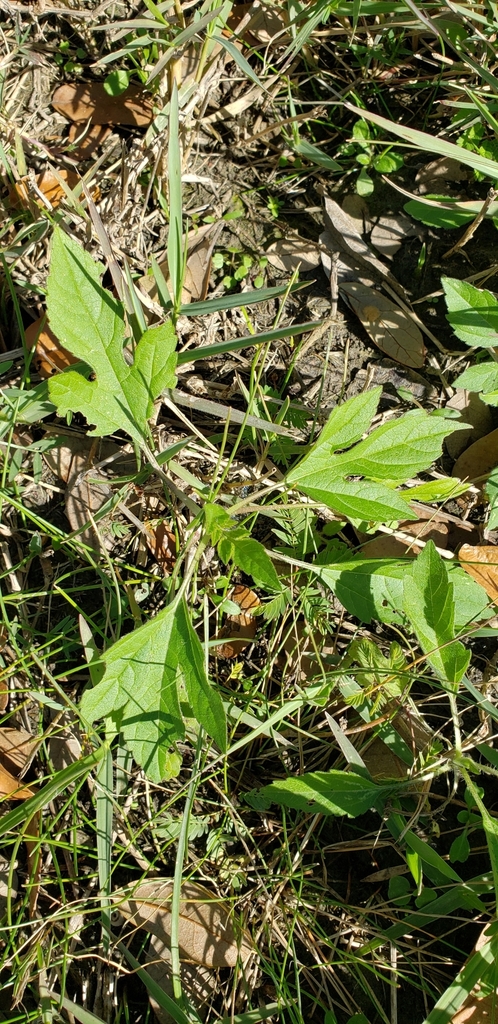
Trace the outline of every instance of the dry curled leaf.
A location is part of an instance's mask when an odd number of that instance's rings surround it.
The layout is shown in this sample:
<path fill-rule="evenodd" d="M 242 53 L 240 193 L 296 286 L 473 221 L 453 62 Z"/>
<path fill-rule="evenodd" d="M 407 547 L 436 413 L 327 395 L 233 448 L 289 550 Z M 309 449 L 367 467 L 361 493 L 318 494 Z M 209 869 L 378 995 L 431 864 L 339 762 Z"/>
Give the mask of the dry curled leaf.
<path fill-rule="evenodd" d="M 83 129 L 81 124 L 75 123 L 70 125 L 68 136 L 68 142 L 72 145 L 76 142 L 76 148 L 70 150 L 71 156 L 81 161 L 91 158 L 95 152 L 105 141 L 111 133 L 111 128 L 106 125 L 95 124 Z"/>
<path fill-rule="evenodd" d="M 465 480 L 466 479 L 475 480 L 480 486 L 484 486 L 484 480 L 478 478 L 485 478 L 498 464 L 498 429 L 496 429 L 475 442 L 460 455 L 455 464 L 452 471 L 452 476 Z"/>
<path fill-rule="evenodd" d="M 460 1009 L 452 1018 L 450 1024 L 492 1024 L 496 1021 L 497 1007 L 497 998 L 495 994 L 491 994 L 481 999 L 471 996 L 468 998 Z"/>
<path fill-rule="evenodd" d="M 23 178 L 9 190 L 9 194 L 11 205 L 17 207 L 30 207 L 32 202 L 41 202 L 36 190 L 42 193 L 53 207 L 57 207 L 64 198 L 65 192 L 57 177 L 49 170 L 45 170 L 34 178 L 36 189 L 32 187 L 31 179 L 27 176 Z M 78 184 L 79 176 L 75 171 L 60 169 L 58 174 L 68 185 L 72 189 Z"/>
<path fill-rule="evenodd" d="M 35 348 L 35 354 L 33 360 L 33 366 L 42 378 L 47 378 L 73 364 L 77 361 L 71 353 L 62 347 L 50 328 L 45 314 L 26 328 L 25 333 L 26 346 L 30 349 Z"/>
<path fill-rule="evenodd" d="M 369 287 L 357 281 L 348 281 L 340 284 L 340 292 L 358 317 L 373 341 L 388 357 L 410 367 L 417 368 L 424 365 L 425 349 L 421 332 L 417 326 L 402 309 L 395 305 L 393 301 L 376 289 Z"/>
<path fill-rule="evenodd" d="M 230 595 L 230 599 L 240 607 L 240 615 L 228 615 L 222 628 L 217 635 L 216 640 L 223 640 L 230 637 L 228 641 L 216 646 L 213 651 L 216 657 L 228 659 L 234 658 L 242 652 L 255 637 L 257 625 L 254 613 L 261 603 L 256 594 L 244 585 L 236 585 Z"/>
<path fill-rule="evenodd" d="M 197 963 L 187 963 L 182 964 L 181 978 L 182 982 L 182 989 L 189 1001 L 194 1006 L 203 1021 L 207 1012 L 207 1005 L 217 986 L 217 980 L 216 973 L 210 968 Z M 147 956 L 147 972 L 160 987 L 170 998 L 174 998 L 171 968 L 171 955 L 168 947 L 159 936 L 152 933 Z M 173 1017 L 159 1005 L 159 1004 L 149 992 L 149 1000 L 159 1024 L 174 1024 Z"/>
<path fill-rule="evenodd" d="M 0 762 L 4 768 L 15 776 L 19 776 L 26 767 L 32 757 L 38 742 L 32 735 L 25 730 L 9 727 L 2 727 L 0 730 Z"/>
<path fill-rule="evenodd" d="M 92 125 L 110 124 L 115 125 L 146 126 L 151 122 L 153 114 L 152 98 L 139 87 L 131 84 L 126 91 L 117 96 L 110 96 L 99 81 L 90 83 L 64 84 L 56 90 L 52 98 L 52 105 L 57 112 L 74 122 L 90 121 Z"/>
<path fill-rule="evenodd" d="M 288 239 L 282 238 L 271 244 L 266 251 L 266 255 L 270 264 L 280 271 L 292 272 L 299 268 L 303 272 L 316 268 L 320 262 L 320 252 L 318 246 L 309 240 L 299 236 Z"/>
<path fill-rule="evenodd" d="M 463 567 L 484 589 L 494 603 L 498 605 L 498 546 L 491 545 L 475 546 L 465 544 L 459 550 L 458 557 Z"/>
<path fill-rule="evenodd" d="M 417 230 L 412 221 L 406 216 L 400 213 L 395 216 L 386 216 L 380 217 L 372 230 L 370 237 L 371 244 L 383 255 L 391 259 L 401 246 L 403 239 L 417 233 Z"/>
<path fill-rule="evenodd" d="M 208 293 L 214 247 L 223 228 L 223 223 L 215 223 L 202 226 L 189 232 L 184 242 L 187 247 L 187 260 L 182 290 L 181 301 L 185 305 L 191 302 L 203 300 Z M 158 288 L 154 277 L 150 275 L 144 275 L 139 281 L 139 285 L 154 301 L 158 301 Z M 170 293 L 172 289 L 167 260 L 161 260 L 159 264 L 159 268 L 165 280 Z"/>
<path fill-rule="evenodd" d="M 490 431 L 493 423 L 493 415 L 490 406 L 485 404 L 481 399 L 479 394 L 459 388 L 447 403 L 447 408 L 455 409 L 460 412 L 461 421 L 469 424 L 469 430 L 459 430 L 449 434 L 445 441 L 447 450 L 451 458 L 456 459 L 468 445 L 469 441 L 476 441 Z"/>
<path fill-rule="evenodd" d="M 154 520 L 144 523 L 145 531 L 145 539 L 147 546 L 165 575 L 169 575 L 173 570 L 176 561 L 177 547 L 176 536 L 166 524 L 164 520 Z"/>
<path fill-rule="evenodd" d="M 386 745 L 380 737 L 375 737 L 365 750 L 361 750 L 361 756 L 364 763 L 374 781 L 384 781 L 388 779 L 406 779 L 409 770 L 407 765 Z"/>
<path fill-rule="evenodd" d="M 234 915 L 230 905 L 222 901 L 212 892 L 197 883 L 187 881 L 182 884 L 179 917 L 179 945 L 181 958 L 210 967 L 234 967 L 240 959 L 244 962 L 254 950 L 247 933 L 239 933 L 234 923 Z M 169 948 L 171 932 L 171 901 L 173 886 L 171 880 L 156 879 L 142 883 L 130 892 L 113 894 L 113 902 L 134 928 L 142 928 L 155 935 Z"/>

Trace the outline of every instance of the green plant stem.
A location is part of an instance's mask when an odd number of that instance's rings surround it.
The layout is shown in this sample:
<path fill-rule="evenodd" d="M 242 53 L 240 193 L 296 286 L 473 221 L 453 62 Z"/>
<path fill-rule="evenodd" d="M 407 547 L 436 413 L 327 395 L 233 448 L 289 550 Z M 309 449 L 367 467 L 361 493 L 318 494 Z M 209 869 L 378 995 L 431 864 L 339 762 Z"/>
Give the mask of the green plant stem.
<path fill-rule="evenodd" d="M 179 919 L 184 860 L 188 844 L 188 831 L 191 812 L 194 799 L 196 793 L 204 740 L 204 730 L 200 727 L 196 748 L 195 758 L 192 769 L 192 773 L 186 797 L 184 810 L 178 842 L 171 907 L 171 932 L 170 943 L 172 974 L 173 994 L 175 999 L 182 1003 L 184 1002 L 181 981 L 181 968 L 179 952 Z"/>

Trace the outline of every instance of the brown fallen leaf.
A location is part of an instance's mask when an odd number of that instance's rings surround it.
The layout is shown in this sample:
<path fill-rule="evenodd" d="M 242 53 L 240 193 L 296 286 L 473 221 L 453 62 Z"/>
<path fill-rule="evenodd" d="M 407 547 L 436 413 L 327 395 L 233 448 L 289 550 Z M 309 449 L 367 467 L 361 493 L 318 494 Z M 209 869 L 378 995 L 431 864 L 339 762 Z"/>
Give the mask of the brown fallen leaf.
<path fill-rule="evenodd" d="M 0 765 L 0 798 L 4 798 L 20 800 L 25 800 L 35 795 L 35 790 L 22 784 L 20 780 L 14 776 Z"/>
<path fill-rule="evenodd" d="M 481 437 L 489 433 L 493 424 L 493 418 L 491 407 L 483 402 L 478 393 L 460 389 L 448 400 L 446 407 L 460 411 L 461 421 L 469 424 L 469 429 L 455 431 L 446 438 L 446 448 L 451 458 L 456 459 L 468 445 L 469 441 L 476 441 Z"/>
<path fill-rule="evenodd" d="M 417 368 L 424 365 L 425 357 L 425 348 L 422 335 L 416 324 L 389 298 L 376 289 L 367 286 L 358 281 L 348 281 L 340 284 L 340 292 L 358 317 L 373 341 L 388 357 L 410 367 Z"/>
<path fill-rule="evenodd" d="M 8 727 L 2 727 L 0 730 L 0 763 L 6 770 L 15 776 L 19 776 L 27 766 L 35 750 L 38 745 L 38 741 L 29 733 L 26 730 Z"/>
<path fill-rule="evenodd" d="M 82 755 L 82 748 L 80 724 L 76 715 L 71 709 L 63 712 L 58 712 L 52 709 L 51 714 L 52 720 L 55 724 L 48 739 L 48 748 L 51 760 L 55 771 L 60 771 L 79 760 Z"/>
<path fill-rule="evenodd" d="M 173 570 L 176 561 L 177 549 L 177 544 L 176 537 L 172 530 L 167 526 L 164 520 L 154 520 L 144 523 L 145 533 L 145 539 L 147 546 L 165 575 L 169 575 Z"/>
<path fill-rule="evenodd" d="M 389 880 L 390 878 L 395 877 L 409 873 L 409 869 L 406 864 L 400 864 L 392 867 L 381 869 L 363 877 L 360 881 L 367 882 L 377 882 Z"/>
<path fill-rule="evenodd" d="M 282 238 L 271 244 L 266 251 L 266 255 L 270 264 L 280 271 L 292 272 L 299 267 L 303 272 L 316 268 L 320 263 L 320 252 L 318 246 L 309 240 L 301 237 L 289 239 Z"/>
<path fill-rule="evenodd" d="M 406 779 L 409 769 L 407 765 L 385 744 L 381 738 L 377 736 L 372 741 L 366 748 L 361 750 L 361 757 L 373 780 L 378 781 L 390 779 Z"/>
<path fill-rule="evenodd" d="M 186 963 L 182 964 L 181 978 L 182 982 L 182 990 L 196 1009 L 202 1020 L 206 1017 L 208 1002 L 217 988 L 217 980 L 216 973 L 210 968 L 197 963 Z M 168 947 L 159 936 L 152 933 L 147 956 L 147 972 L 166 994 L 174 998 L 171 968 L 171 955 Z M 149 992 L 149 1000 L 159 1024 L 174 1024 L 173 1017 L 159 1005 L 159 1004 Z"/>
<path fill-rule="evenodd" d="M 370 237 L 371 244 L 383 255 L 391 259 L 401 246 L 404 238 L 412 236 L 417 233 L 416 227 L 408 217 L 401 213 L 394 216 L 381 216 L 372 230 Z"/>
<path fill-rule="evenodd" d="M 35 354 L 33 360 L 33 367 L 43 378 L 47 378 L 73 364 L 77 361 L 71 353 L 62 347 L 48 325 L 46 314 L 29 325 L 25 330 L 25 336 L 26 344 L 29 349 L 35 348 Z"/>
<path fill-rule="evenodd" d="M 498 464 L 498 429 L 496 429 L 475 442 L 459 456 L 452 470 L 452 476 L 479 482 L 480 487 L 484 485 L 484 481 L 479 478 L 486 478 L 489 474 Z"/>
<path fill-rule="evenodd" d="M 186 881 L 182 884 L 179 918 L 179 945 L 181 958 L 208 967 L 235 967 L 239 959 L 245 961 L 253 952 L 253 946 L 247 933 L 238 931 L 235 926 L 232 908 L 226 903 L 217 898 L 215 894 L 197 883 Z M 134 928 L 142 928 L 155 935 L 169 948 L 171 932 L 171 898 L 174 884 L 168 879 L 156 878 L 139 884 L 135 889 L 114 893 L 112 898 L 115 905 Z"/>
<path fill-rule="evenodd" d="M 287 30 L 288 20 L 288 13 L 283 7 L 264 5 L 257 3 L 241 3 L 233 6 L 227 20 L 227 28 L 230 29 L 251 46 L 268 46 L 274 42 L 278 45 L 285 46 L 290 40 L 290 36 Z"/>
<path fill-rule="evenodd" d="M 106 125 L 95 124 L 91 125 L 83 132 L 81 124 L 75 123 L 70 125 L 67 140 L 72 145 L 78 139 L 80 140 L 74 149 L 70 149 L 70 154 L 78 160 L 83 161 L 92 157 L 95 152 L 105 141 L 111 133 L 112 129 Z"/>
<path fill-rule="evenodd" d="M 75 474 L 69 479 L 66 490 L 65 501 L 66 514 L 73 531 L 81 531 L 78 535 L 80 541 L 99 552 L 112 549 L 116 540 L 110 530 L 109 523 L 101 521 L 94 527 L 90 524 L 85 530 L 80 529 L 112 498 L 113 492 L 106 477 L 99 474 L 96 470 L 89 469 Z"/>
<path fill-rule="evenodd" d="M 34 181 L 36 187 L 47 199 L 55 209 L 65 197 L 64 190 L 52 171 L 46 170 L 35 176 Z M 9 190 L 10 204 L 15 207 L 30 207 L 32 202 L 40 204 L 41 201 L 32 187 L 30 178 L 26 175 Z M 72 189 L 78 184 L 79 176 L 75 171 L 62 169 L 58 171 L 60 176 L 68 185 Z"/>
<path fill-rule="evenodd" d="M 358 230 L 358 222 L 348 215 L 336 202 L 325 196 L 324 219 L 326 230 L 319 240 L 329 253 L 337 252 L 339 256 L 337 271 L 339 287 L 343 280 L 359 280 L 368 285 L 387 283 L 404 301 L 408 301 L 405 291 L 393 275 L 389 267 L 381 261 L 365 242 Z M 327 273 L 330 274 L 330 255 L 322 250 L 322 262 Z"/>
<path fill-rule="evenodd" d="M 342 202 L 342 210 L 355 222 L 357 230 L 360 235 L 366 235 L 372 228 L 372 224 L 370 212 L 368 205 L 365 199 L 356 193 L 349 193 L 344 198 Z"/>
<path fill-rule="evenodd" d="M 492 994 L 480 999 L 470 995 L 460 1009 L 452 1018 L 450 1024 L 494 1024 L 497 1018 L 498 1002 L 496 994 Z"/>
<path fill-rule="evenodd" d="M 458 182 L 468 180 L 471 173 L 455 158 L 441 157 L 428 163 L 418 171 L 415 180 L 421 193 L 436 191 L 440 191 L 443 183 L 447 181 Z"/>
<path fill-rule="evenodd" d="M 199 228 L 189 232 L 184 242 L 187 246 L 187 260 L 181 298 L 182 304 L 203 300 L 208 293 L 214 247 L 223 228 L 223 222 L 212 224 L 203 225 Z M 154 301 L 158 301 L 158 288 L 154 277 L 150 275 L 144 275 L 138 282 L 140 286 Z M 167 260 L 161 260 L 158 264 L 171 295 L 172 288 Z"/>
<path fill-rule="evenodd" d="M 46 432 L 45 437 L 56 436 L 59 443 L 44 454 L 44 460 L 50 469 L 56 477 L 66 483 L 78 476 L 82 472 L 105 460 L 109 460 L 109 467 L 116 467 L 116 472 L 124 474 L 129 471 L 133 472 L 134 465 L 133 456 L 128 456 L 128 446 L 123 449 L 108 439 L 91 437 L 77 430 L 66 434 L 61 434 L 60 428 L 55 431 L 49 427 Z"/>
<path fill-rule="evenodd" d="M 229 659 L 233 658 L 240 654 L 249 644 L 253 640 L 258 626 L 253 612 L 262 604 L 256 594 L 244 585 L 236 585 L 228 597 L 240 607 L 240 615 L 227 615 L 224 626 L 216 636 L 216 640 L 224 640 L 229 637 L 229 641 L 218 644 L 213 649 L 214 656 Z"/>
<path fill-rule="evenodd" d="M 74 122 L 90 121 L 93 126 L 103 124 L 144 126 L 150 124 L 153 116 L 153 105 L 151 96 L 138 86 L 131 84 L 126 91 L 118 96 L 110 96 L 99 81 L 90 83 L 64 84 L 57 89 L 52 98 L 52 105 L 57 112 Z"/>
<path fill-rule="evenodd" d="M 498 546 L 489 545 L 475 546 L 465 544 L 459 549 L 458 557 L 462 566 L 484 589 L 492 601 L 496 604 L 498 603 Z"/>

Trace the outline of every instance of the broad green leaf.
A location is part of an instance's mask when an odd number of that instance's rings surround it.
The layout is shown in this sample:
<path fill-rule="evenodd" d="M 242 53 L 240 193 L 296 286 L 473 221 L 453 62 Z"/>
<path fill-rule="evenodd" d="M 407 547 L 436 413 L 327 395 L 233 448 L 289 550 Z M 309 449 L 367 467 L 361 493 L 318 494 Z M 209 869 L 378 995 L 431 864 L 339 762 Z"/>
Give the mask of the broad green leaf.
<path fill-rule="evenodd" d="M 448 312 L 446 317 L 458 338 L 466 344 L 473 347 L 492 347 L 498 344 L 498 301 L 492 293 L 484 289 L 479 289 L 467 282 L 442 276 L 442 280 Z"/>
<path fill-rule="evenodd" d="M 374 523 L 388 522 L 398 519 L 416 519 L 417 517 L 395 489 L 382 484 L 365 481 L 346 481 L 336 478 L 328 480 L 325 469 L 320 473 L 313 474 L 315 482 L 295 485 L 316 501 L 320 502 L 348 518 Z"/>
<path fill-rule="evenodd" d="M 433 542 L 429 541 L 413 563 L 410 571 L 405 576 L 403 589 L 405 613 L 430 664 L 441 679 L 452 684 L 458 684 L 465 672 L 470 660 L 470 654 L 460 641 L 455 641 L 453 588 L 445 565 L 437 551 Z"/>
<path fill-rule="evenodd" d="M 183 682 L 191 708 L 197 720 L 223 750 L 226 746 L 225 714 L 220 696 L 210 685 L 205 673 L 202 646 L 190 623 L 187 609 L 183 600 L 178 598 L 153 619 L 118 641 L 101 657 L 105 664 L 105 672 L 100 683 L 83 694 L 81 706 L 82 715 L 90 721 L 111 717 L 115 720 L 131 753 L 152 780 L 158 782 L 177 771 L 179 767 L 176 756 L 171 760 L 171 746 L 185 736 L 179 697 L 179 684 Z"/>
<path fill-rule="evenodd" d="M 347 451 L 336 454 L 337 447 L 349 444 L 364 432 L 365 426 L 378 401 L 378 388 L 371 399 L 361 396 L 362 403 L 357 405 L 352 400 L 333 413 L 319 439 L 309 452 L 287 475 L 287 483 L 302 490 L 312 498 L 349 517 L 369 521 L 384 522 L 399 518 L 408 513 L 408 518 L 415 518 L 415 514 L 408 509 L 402 496 L 391 487 L 387 487 L 379 481 L 394 485 L 427 468 L 441 453 L 443 439 L 453 430 L 462 428 L 461 424 L 449 423 L 440 417 L 433 417 L 421 410 L 413 410 L 396 420 L 390 421 L 374 430 L 368 437 Z M 366 478 L 361 481 L 344 479 L 353 476 Z M 354 419 L 358 410 L 358 422 Z"/>
<path fill-rule="evenodd" d="M 362 436 L 368 429 L 376 412 L 382 391 L 382 387 L 376 387 L 350 399 L 333 409 L 316 442 L 307 456 L 309 460 L 311 455 L 326 450 L 328 454 L 347 447 L 360 440 Z M 292 482 L 294 470 L 287 476 Z"/>
<path fill-rule="evenodd" d="M 334 456 L 328 460 L 328 472 L 333 480 L 336 477 L 359 475 L 375 480 L 398 482 L 404 481 L 429 467 L 435 459 L 441 455 L 443 439 L 455 429 L 462 429 L 461 425 L 428 414 L 420 409 L 412 410 L 395 420 L 391 420 L 377 428 L 366 438 L 349 451 Z M 301 486 L 303 479 L 307 482 L 310 474 L 304 466 L 298 479 Z"/>
<path fill-rule="evenodd" d="M 415 500 L 428 503 L 440 501 L 446 501 L 450 498 L 454 498 L 465 493 L 468 488 L 468 483 L 462 483 L 456 478 L 447 477 L 429 481 L 400 492 L 402 497 L 408 502 Z"/>
<path fill-rule="evenodd" d="M 261 543 L 252 537 L 244 527 L 233 520 L 226 511 L 219 506 L 212 504 L 207 504 L 204 509 L 204 518 L 206 530 L 212 543 L 217 546 L 219 556 L 224 563 L 232 561 L 244 572 L 251 576 L 258 585 L 275 591 L 282 591 L 282 586 L 273 564 Z"/>
<path fill-rule="evenodd" d="M 429 226 L 445 229 L 452 229 L 462 226 L 471 221 L 475 218 L 475 214 L 471 210 L 467 213 L 458 208 L 452 210 L 442 206 L 432 206 L 420 200 L 411 200 L 404 205 L 404 210 L 412 217 Z M 429 195 L 425 198 L 447 204 L 451 204 L 452 200 L 446 196 L 434 195 Z"/>
<path fill-rule="evenodd" d="M 469 843 L 466 831 L 462 831 L 453 842 L 451 845 L 449 853 L 449 858 L 452 863 L 459 862 L 464 863 L 468 860 L 470 853 L 470 843 Z"/>
<path fill-rule="evenodd" d="M 257 796 L 265 801 L 268 807 L 271 803 L 312 813 L 322 813 L 328 815 L 355 817 L 374 807 L 381 809 L 386 800 L 396 788 L 392 783 L 384 786 L 377 785 L 365 777 L 352 773 L 332 770 L 328 772 L 316 772 L 275 781 L 257 792 Z"/>
<path fill-rule="evenodd" d="M 412 563 L 410 559 L 399 560 L 379 559 L 353 559 L 346 562 L 321 566 L 315 563 L 312 568 L 325 585 L 329 586 L 337 598 L 350 613 L 366 623 L 376 619 L 386 623 L 401 625 L 405 623 L 403 608 L 403 580 Z M 488 606 L 489 602 L 484 590 L 460 566 L 452 565 L 449 570 L 449 577 L 454 587 L 455 629 L 459 631 L 473 622 L 490 618 L 492 613 Z"/>
<path fill-rule="evenodd" d="M 454 381 L 453 386 L 475 392 L 483 392 L 482 396 L 482 400 L 488 404 L 498 405 L 498 365 L 494 362 L 487 362 L 469 367 Z"/>
<path fill-rule="evenodd" d="M 123 306 L 101 285 L 100 279 L 104 269 L 60 229 L 54 231 L 49 277 L 47 284 L 47 306 L 51 327 L 64 347 L 89 366 L 86 375 L 73 369 L 57 375 L 49 381 L 49 396 L 61 416 L 73 411 L 82 413 L 93 427 L 92 435 L 104 436 L 120 429 L 127 431 L 139 443 L 144 437 L 147 419 L 152 413 L 154 399 L 166 388 L 175 386 L 176 335 L 170 322 L 146 331 L 137 345 L 132 366 L 126 363 L 123 352 L 124 332 Z M 93 370 L 96 380 L 87 379 Z"/>

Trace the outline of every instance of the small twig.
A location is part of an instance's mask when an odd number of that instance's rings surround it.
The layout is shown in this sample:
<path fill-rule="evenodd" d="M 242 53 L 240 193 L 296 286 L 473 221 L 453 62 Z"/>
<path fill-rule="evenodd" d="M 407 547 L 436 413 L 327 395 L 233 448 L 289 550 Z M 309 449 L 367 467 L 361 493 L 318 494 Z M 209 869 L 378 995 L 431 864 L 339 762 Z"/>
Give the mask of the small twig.
<path fill-rule="evenodd" d="M 443 254 L 443 259 L 445 259 L 465 246 L 472 237 L 486 215 L 491 204 L 498 194 L 498 190 L 491 186 L 481 209 L 473 221 L 469 224 L 461 238 L 455 244 L 452 248 Z"/>

